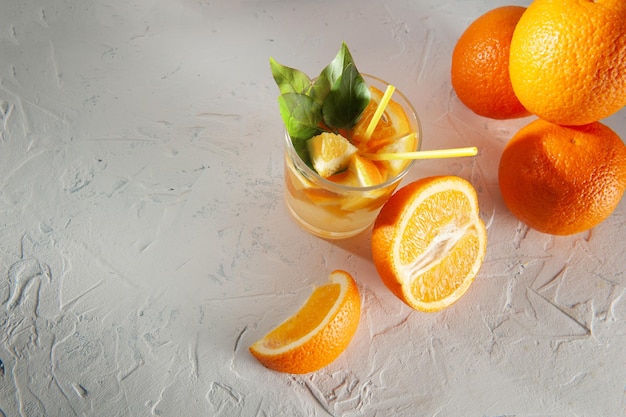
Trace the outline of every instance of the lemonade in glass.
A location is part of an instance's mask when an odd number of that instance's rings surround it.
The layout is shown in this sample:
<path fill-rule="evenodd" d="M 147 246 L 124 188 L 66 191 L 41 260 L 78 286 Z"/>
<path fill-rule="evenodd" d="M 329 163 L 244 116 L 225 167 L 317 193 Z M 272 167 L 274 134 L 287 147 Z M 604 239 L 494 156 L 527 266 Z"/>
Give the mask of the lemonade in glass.
<path fill-rule="evenodd" d="M 419 150 L 421 141 L 420 123 L 414 109 L 406 97 L 387 82 L 372 76 L 358 73 L 345 44 L 339 54 L 320 76 L 331 72 L 327 85 L 317 85 L 319 78 L 310 80 L 300 72 L 271 61 L 274 77 L 279 85 L 286 80 L 289 85 L 281 87 L 281 114 L 285 123 L 285 195 L 287 206 L 294 219 L 306 230 L 320 237 L 331 239 L 347 238 L 362 232 L 371 226 L 383 205 L 395 190 L 415 160 L 394 157 L 400 154 Z M 339 91 L 347 85 L 352 91 Z M 303 111 L 310 106 L 310 112 Z M 333 88 L 338 92 L 333 96 Z"/>

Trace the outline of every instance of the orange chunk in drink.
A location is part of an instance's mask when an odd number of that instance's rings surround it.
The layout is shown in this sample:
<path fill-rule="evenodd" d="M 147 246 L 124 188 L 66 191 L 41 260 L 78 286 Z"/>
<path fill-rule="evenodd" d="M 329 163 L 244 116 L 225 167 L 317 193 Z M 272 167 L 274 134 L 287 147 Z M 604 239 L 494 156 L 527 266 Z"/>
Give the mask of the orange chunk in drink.
<path fill-rule="evenodd" d="M 389 100 L 381 117 L 373 131 L 368 138 L 366 132 L 380 102 L 383 97 L 384 93 L 374 86 L 370 87 L 371 95 L 371 100 L 359 119 L 352 132 L 351 140 L 359 149 L 363 153 L 376 153 L 383 147 L 394 143 L 396 140 L 408 135 L 412 132 L 411 126 L 408 118 L 402 106 L 393 100 Z M 402 151 L 411 151 L 416 148 L 406 148 Z"/>

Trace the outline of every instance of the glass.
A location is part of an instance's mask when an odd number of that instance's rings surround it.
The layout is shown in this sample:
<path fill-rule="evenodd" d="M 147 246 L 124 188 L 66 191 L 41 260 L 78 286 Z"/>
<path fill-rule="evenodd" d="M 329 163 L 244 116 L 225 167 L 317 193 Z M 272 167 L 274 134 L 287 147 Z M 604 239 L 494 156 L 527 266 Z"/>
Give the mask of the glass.
<path fill-rule="evenodd" d="M 392 194 L 415 161 L 411 160 L 396 160 L 389 163 L 393 168 L 390 177 L 380 184 L 366 187 L 350 186 L 336 183 L 322 177 L 302 161 L 295 149 L 289 135 L 285 130 L 285 197 L 288 209 L 298 224 L 306 230 L 320 237 L 330 239 L 340 239 L 354 236 L 364 231 L 372 225 L 382 207 Z M 396 90 L 391 99 L 402 106 L 408 118 L 411 129 L 416 135 L 413 149 L 404 149 L 403 152 L 418 151 L 421 145 L 421 126 L 413 106 L 400 91 Z M 362 74 L 368 85 L 375 87 L 384 92 L 389 83 L 370 75 Z"/>

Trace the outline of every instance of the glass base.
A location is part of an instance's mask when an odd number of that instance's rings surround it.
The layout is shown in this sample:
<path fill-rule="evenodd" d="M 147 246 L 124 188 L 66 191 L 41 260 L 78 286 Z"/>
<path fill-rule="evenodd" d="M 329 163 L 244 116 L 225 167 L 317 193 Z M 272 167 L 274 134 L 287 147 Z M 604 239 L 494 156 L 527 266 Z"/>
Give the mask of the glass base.
<path fill-rule="evenodd" d="M 285 199 L 285 203 L 292 217 L 298 225 L 308 232 L 325 239 L 336 240 L 349 238 L 357 235 L 367 230 L 372 226 L 373 222 L 357 229 L 339 232 L 326 230 L 313 226 L 300 217 L 294 209 L 290 206 L 288 199 Z"/>

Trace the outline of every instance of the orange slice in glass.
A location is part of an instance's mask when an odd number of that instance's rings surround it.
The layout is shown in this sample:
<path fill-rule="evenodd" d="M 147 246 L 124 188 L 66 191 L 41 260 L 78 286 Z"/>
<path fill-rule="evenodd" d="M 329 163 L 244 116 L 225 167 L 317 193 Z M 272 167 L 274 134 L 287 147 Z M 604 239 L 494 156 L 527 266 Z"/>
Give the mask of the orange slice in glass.
<path fill-rule="evenodd" d="M 328 132 L 324 132 L 306 141 L 313 167 L 320 176 L 327 178 L 336 173 L 346 169 L 350 161 L 351 156 L 357 152 L 357 148 L 353 145 L 344 137 L 340 135 Z"/>
<path fill-rule="evenodd" d="M 372 134 L 370 138 L 365 138 L 365 133 L 381 99 L 385 93 L 375 87 L 370 86 L 371 96 L 371 100 L 363 112 L 360 119 L 353 129 L 351 140 L 362 152 L 371 153 L 375 153 L 379 149 L 384 146 L 394 142 L 395 140 L 411 133 L 411 128 L 409 120 L 402 106 L 392 99 L 388 103 L 382 116 Z M 414 148 L 408 150 L 414 150 Z"/>

